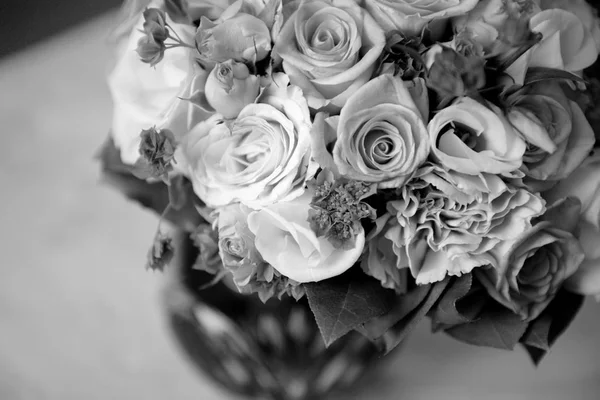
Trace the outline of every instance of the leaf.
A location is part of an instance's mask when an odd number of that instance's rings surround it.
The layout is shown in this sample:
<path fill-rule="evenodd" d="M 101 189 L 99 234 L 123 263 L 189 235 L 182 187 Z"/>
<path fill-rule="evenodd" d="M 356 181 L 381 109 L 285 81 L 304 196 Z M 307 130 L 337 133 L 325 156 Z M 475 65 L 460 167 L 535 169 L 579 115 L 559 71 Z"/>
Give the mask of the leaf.
<path fill-rule="evenodd" d="M 134 167 L 126 164 L 121 161 L 119 150 L 115 146 L 110 136 L 105 142 L 97 157 L 100 161 L 102 166 L 102 180 L 120 191 L 128 198 L 151 210 L 176 225 L 188 231 L 192 231 L 205 220 L 197 212 L 197 207 L 202 207 L 203 203 L 195 194 L 189 180 L 185 179 L 185 183 L 180 186 L 186 193 L 186 202 L 178 209 L 169 206 L 171 200 L 168 187 L 163 181 L 148 181 L 140 179 L 133 175 Z"/>
<path fill-rule="evenodd" d="M 413 309 L 410 313 L 400 320 L 389 330 L 383 335 L 380 341 L 384 355 L 390 352 L 404 340 L 407 336 L 427 314 L 442 294 L 449 283 L 449 279 L 447 278 L 442 281 L 436 283 L 432 285 L 424 301 L 419 304 L 417 308 Z"/>
<path fill-rule="evenodd" d="M 330 346 L 335 341 L 362 324 L 389 311 L 395 295 L 393 291 L 382 288 L 379 282 L 362 274 L 347 273 L 334 278 L 314 283 L 308 283 L 304 285 L 310 306 L 326 346 Z"/>
<path fill-rule="evenodd" d="M 527 74 L 524 80 L 523 86 L 527 86 L 532 84 L 549 80 L 569 80 L 577 82 L 585 83 L 585 80 L 577 75 L 567 71 L 552 68 L 540 67 L 532 67 L 527 70 Z"/>
<path fill-rule="evenodd" d="M 186 24 L 190 23 L 188 12 L 189 7 L 188 0 L 164 0 L 165 9 L 168 15 L 174 22 L 179 23 Z"/>
<path fill-rule="evenodd" d="M 430 314 L 434 326 L 434 330 L 438 330 L 442 325 L 445 329 L 451 326 L 471 322 L 475 316 L 462 313 L 460 309 L 459 301 L 463 299 L 471 291 L 473 279 L 471 274 L 466 274 L 458 278 L 453 278 L 448 287 L 434 308 L 433 307 Z"/>
<path fill-rule="evenodd" d="M 538 365 L 551 348 L 556 341 L 568 327 L 574 319 L 584 302 L 584 297 L 580 295 L 569 292 L 563 289 L 557 295 L 545 310 L 535 320 L 531 322 L 525 334 L 521 339 L 521 342 L 525 347 L 536 366 Z"/>
<path fill-rule="evenodd" d="M 527 329 L 528 323 L 519 316 L 508 309 L 494 302 L 491 306 L 487 307 L 477 320 L 472 322 L 459 325 L 449 328 L 445 332 L 456 339 L 472 345 L 491 347 L 501 349 L 512 350 Z"/>
<path fill-rule="evenodd" d="M 431 289 L 431 285 L 420 285 L 403 295 L 397 296 L 392 308 L 388 312 L 381 316 L 365 323 L 358 331 L 371 340 L 375 340 L 381 337 L 390 329 L 414 310 L 422 303 L 428 295 Z"/>

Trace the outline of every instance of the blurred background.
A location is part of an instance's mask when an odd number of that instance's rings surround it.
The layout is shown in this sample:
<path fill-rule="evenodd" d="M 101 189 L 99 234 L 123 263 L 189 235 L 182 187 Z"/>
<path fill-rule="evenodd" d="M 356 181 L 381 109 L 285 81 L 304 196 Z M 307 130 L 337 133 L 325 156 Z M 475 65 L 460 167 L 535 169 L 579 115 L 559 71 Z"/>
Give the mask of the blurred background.
<path fill-rule="evenodd" d="M 0 148 L 0 261 L 0 400 L 157 399 L 192 399 L 217 400 L 233 398 L 195 372 L 174 343 L 160 304 L 164 276 L 144 270 L 145 257 L 156 227 L 157 217 L 129 202 L 99 181 L 99 167 L 93 157 L 106 136 L 111 116 L 111 103 L 105 80 L 113 45 L 108 39 L 115 22 L 119 0 L 0 0 L 0 121 L 2 144 Z M 427 400 L 503 399 L 591 400 L 600 398 L 600 305 L 589 299 L 575 322 L 536 371 L 521 348 L 511 352 L 469 347 L 442 335 L 431 335 L 427 323 L 422 324 L 377 378 L 376 390 L 357 390 L 352 399 Z"/>

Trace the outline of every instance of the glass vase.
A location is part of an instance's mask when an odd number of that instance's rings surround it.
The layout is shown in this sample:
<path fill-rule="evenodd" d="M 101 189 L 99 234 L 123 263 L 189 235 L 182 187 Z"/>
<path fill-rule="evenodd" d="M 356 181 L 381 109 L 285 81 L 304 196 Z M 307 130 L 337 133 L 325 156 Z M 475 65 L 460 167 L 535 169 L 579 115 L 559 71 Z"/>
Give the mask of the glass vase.
<path fill-rule="evenodd" d="M 263 304 L 256 295 L 241 295 L 222 283 L 198 290 L 213 279 L 210 274 L 191 268 L 198 253 L 186 238 L 180 235 L 175 243 L 177 257 L 171 263 L 167 274 L 168 282 L 164 291 L 164 303 L 169 322 L 176 340 L 186 356 L 202 373 L 227 390 L 249 398 L 284 400 L 318 399 L 329 398 L 330 393 L 340 394 L 356 384 L 367 371 L 372 372 L 373 366 L 383 360 L 375 345 L 358 333 L 352 332 L 326 348 L 305 297 L 300 302 L 286 296 L 282 300 L 272 299 Z"/>

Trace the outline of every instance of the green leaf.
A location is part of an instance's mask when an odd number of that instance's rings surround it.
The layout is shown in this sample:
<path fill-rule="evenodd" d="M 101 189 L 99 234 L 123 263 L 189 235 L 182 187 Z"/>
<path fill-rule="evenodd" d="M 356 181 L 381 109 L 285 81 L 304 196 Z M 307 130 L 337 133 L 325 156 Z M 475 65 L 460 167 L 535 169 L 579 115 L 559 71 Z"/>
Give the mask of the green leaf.
<path fill-rule="evenodd" d="M 523 86 L 526 86 L 545 81 L 550 80 L 568 80 L 572 81 L 585 83 L 584 79 L 570 72 L 558 69 L 542 67 L 532 67 L 527 70 L 527 74 L 524 80 Z"/>
<path fill-rule="evenodd" d="M 204 205 L 194 192 L 191 183 L 186 178 L 178 184 L 178 191 L 185 191 L 185 203 L 176 205 L 179 207 L 169 207 L 172 195 L 180 200 L 184 197 L 181 193 L 170 195 L 168 186 L 162 181 L 148 181 L 138 178 L 133 174 L 134 166 L 124 164 L 121 160 L 119 151 L 115 146 L 111 136 L 105 142 L 97 157 L 101 163 L 102 169 L 102 180 L 120 191 L 128 198 L 151 210 L 176 225 L 188 231 L 192 231 L 204 221 L 196 209 Z"/>
<path fill-rule="evenodd" d="M 494 302 L 484 310 L 476 321 L 455 326 L 446 330 L 446 333 L 458 340 L 470 344 L 480 346 L 491 347 L 501 349 L 512 350 L 526 331 L 528 323 L 522 320 L 520 316 L 514 313 L 510 310 Z"/>
<path fill-rule="evenodd" d="M 379 282 L 364 275 L 350 272 L 330 279 L 314 283 L 308 283 L 304 285 L 310 306 L 326 346 L 330 346 L 335 341 L 362 324 L 389 311 L 395 295 L 393 291 L 382 288 Z"/>
<path fill-rule="evenodd" d="M 458 278 L 453 278 L 449 284 L 447 289 L 441 297 L 435 307 L 431 310 L 430 315 L 435 331 L 442 329 L 446 329 L 451 326 L 462 324 L 470 322 L 475 318 L 476 309 L 474 313 L 471 308 L 465 307 L 461 307 L 460 301 L 463 300 L 472 289 L 473 278 L 471 274 L 465 274 Z M 470 306 L 474 302 L 470 302 L 466 305 Z"/>
<path fill-rule="evenodd" d="M 563 289 L 557 295 L 545 310 L 535 320 L 531 322 L 525 334 L 521 339 L 521 342 L 525 347 L 536 366 L 538 365 L 551 348 L 558 338 L 569 326 L 579 311 L 584 301 L 584 297 L 580 295 L 569 292 Z"/>

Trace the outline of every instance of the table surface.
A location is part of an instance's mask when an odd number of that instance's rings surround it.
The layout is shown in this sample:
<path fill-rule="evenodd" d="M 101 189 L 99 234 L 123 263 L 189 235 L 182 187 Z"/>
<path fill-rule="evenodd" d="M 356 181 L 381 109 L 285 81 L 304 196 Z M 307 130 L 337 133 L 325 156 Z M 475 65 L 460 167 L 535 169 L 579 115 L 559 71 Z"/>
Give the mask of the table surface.
<path fill-rule="evenodd" d="M 156 226 L 156 217 L 123 199 L 119 194 L 99 184 L 99 167 L 92 157 L 105 138 L 111 115 L 110 98 L 103 78 L 112 53 L 106 37 L 114 17 L 111 13 L 0 62 L 0 125 L 4 142 L 0 148 L 0 176 L 3 194 L 0 198 L 0 244 L 2 263 L 0 278 L 0 398 L 9 400 L 28 399 L 76 400 L 107 399 L 192 399 L 215 400 L 232 398 L 194 371 L 176 348 L 159 305 L 162 274 L 144 271 L 145 256 Z M 403 350 L 392 359 L 376 381 L 377 391 L 360 391 L 348 399 L 514 399 L 600 399 L 600 305 L 589 299 L 580 315 L 539 368 L 535 369 L 522 349 L 510 352 L 466 346 L 443 335 L 432 335 L 424 322 L 413 334 Z"/>

